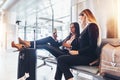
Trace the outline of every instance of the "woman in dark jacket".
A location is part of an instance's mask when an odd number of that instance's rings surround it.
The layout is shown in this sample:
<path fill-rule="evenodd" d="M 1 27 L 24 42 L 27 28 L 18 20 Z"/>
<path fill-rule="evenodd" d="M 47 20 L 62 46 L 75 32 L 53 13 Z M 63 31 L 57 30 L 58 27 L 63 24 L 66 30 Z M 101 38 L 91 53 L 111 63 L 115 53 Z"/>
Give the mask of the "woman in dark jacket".
<path fill-rule="evenodd" d="M 42 49 L 40 48 L 48 50 L 50 53 L 56 57 L 60 56 L 61 55 L 69 54 L 69 50 L 78 50 L 78 38 L 80 34 L 79 24 L 76 22 L 74 22 L 70 24 L 70 34 L 66 37 L 68 38 L 66 38 L 61 42 L 56 41 L 53 37 L 50 36 L 42 39 L 38 40 L 35 41 L 36 43 L 36 48 L 39 49 L 39 48 Z M 20 44 L 14 44 L 16 43 L 12 42 L 12 47 L 16 48 L 20 50 L 22 47 L 22 45 L 25 45 L 25 47 L 33 48 L 34 46 L 34 41 L 26 41 L 23 40 L 19 38 L 19 43 L 22 43 Z M 59 48 L 59 46 L 63 46 L 65 48 L 61 49 Z M 55 34 L 54 37 L 57 37 Z"/>
<path fill-rule="evenodd" d="M 100 42 L 100 33 L 99 29 L 100 31 L 98 24 L 97 26 L 96 20 L 94 16 L 90 10 L 88 9 L 83 10 L 79 15 L 79 19 L 80 19 L 81 26 L 83 30 L 79 37 L 79 49 L 77 50 L 72 50 L 68 52 L 72 55 L 63 55 L 58 57 L 57 60 L 58 64 L 57 62 L 57 68 L 55 76 L 55 80 L 61 80 L 62 76 L 63 73 L 64 75 L 66 80 L 73 80 L 73 76 L 71 72 L 70 71 L 70 67 L 72 66 L 85 65 L 89 65 L 90 62 L 94 61 L 97 57 L 96 53 L 95 53 L 97 46 Z"/>

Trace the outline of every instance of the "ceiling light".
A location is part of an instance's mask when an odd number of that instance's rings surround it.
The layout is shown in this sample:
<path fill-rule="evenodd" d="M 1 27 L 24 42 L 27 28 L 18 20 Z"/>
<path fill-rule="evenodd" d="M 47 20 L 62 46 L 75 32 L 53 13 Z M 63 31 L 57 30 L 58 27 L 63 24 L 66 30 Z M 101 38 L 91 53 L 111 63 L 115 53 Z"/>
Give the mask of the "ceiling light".
<path fill-rule="evenodd" d="M 2 5 L 8 0 L 0 0 L 0 7 L 1 9 Z"/>
<path fill-rule="evenodd" d="M 3 4 L 3 0 L 0 0 L 0 5 Z"/>

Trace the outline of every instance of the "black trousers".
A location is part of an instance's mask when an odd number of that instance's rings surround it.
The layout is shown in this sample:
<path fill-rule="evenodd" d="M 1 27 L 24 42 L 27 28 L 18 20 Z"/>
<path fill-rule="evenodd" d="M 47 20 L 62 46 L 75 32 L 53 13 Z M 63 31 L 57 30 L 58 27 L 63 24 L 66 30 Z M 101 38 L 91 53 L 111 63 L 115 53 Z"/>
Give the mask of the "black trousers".
<path fill-rule="evenodd" d="M 30 77 L 26 79 L 29 80 L 36 80 L 36 50 L 31 48 L 26 48 L 22 50 L 21 50 L 19 54 L 18 63 L 18 79 L 25 75 L 25 73 L 29 73 L 29 75 Z"/>
<path fill-rule="evenodd" d="M 108 73 L 104 73 L 103 79 L 104 78 L 106 80 L 120 80 L 120 76 L 118 76 L 112 75 Z"/>
<path fill-rule="evenodd" d="M 61 80 L 62 76 L 63 73 L 64 75 L 66 80 L 68 80 L 68 79 L 73 77 L 72 73 L 70 71 L 70 67 L 72 66 L 85 65 L 89 65 L 90 62 L 94 61 L 94 59 L 86 56 L 78 55 L 63 55 L 57 58 L 57 68 L 55 76 L 55 80 Z"/>
<path fill-rule="evenodd" d="M 35 41 L 36 42 L 36 49 L 45 49 L 48 50 L 53 56 L 55 56 L 55 57 L 59 57 L 59 56 L 66 54 L 66 51 L 65 50 L 61 50 L 59 47 L 60 46 L 60 43 L 59 43 L 52 38 L 51 36 L 41 39 Z M 30 48 L 34 48 L 34 41 L 30 41 L 31 47 Z M 49 42 L 50 44 L 48 44 Z M 67 53 L 68 53 L 68 52 Z"/>
<path fill-rule="evenodd" d="M 58 57 L 62 55 L 66 55 L 69 54 L 68 50 L 64 50 L 50 45 L 46 44 L 44 45 L 40 45 L 36 46 L 38 50 L 39 49 L 45 49 L 51 53 L 51 54 L 57 58 Z"/>

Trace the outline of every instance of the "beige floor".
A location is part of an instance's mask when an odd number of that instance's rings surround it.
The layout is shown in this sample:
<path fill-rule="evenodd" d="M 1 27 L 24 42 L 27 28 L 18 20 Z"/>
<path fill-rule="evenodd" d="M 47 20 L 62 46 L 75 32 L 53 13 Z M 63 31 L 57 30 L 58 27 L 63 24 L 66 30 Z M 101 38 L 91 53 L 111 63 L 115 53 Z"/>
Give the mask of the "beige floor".
<path fill-rule="evenodd" d="M 0 51 L 0 80 L 17 80 L 17 74 L 18 60 L 18 52 L 12 52 L 15 50 L 8 50 L 6 51 Z M 49 64 L 52 65 L 53 69 L 51 71 L 51 68 L 47 66 L 44 66 L 37 69 L 37 80 L 54 80 L 54 77 L 56 66 L 57 65 Z M 39 60 L 37 60 L 37 65 L 39 65 L 43 63 L 43 61 Z"/>
<path fill-rule="evenodd" d="M 0 80 L 17 80 L 17 73 L 18 59 L 18 52 L 13 52 L 13 50 L 8 50 L 6 51 L 0 51 Z M 51 68 L 47 66 L 45 66 L 38 68 L 36 72 L 37 73 L 36 77 L 37 75 L 37 80 L 54 80 L 54 76 L 56 68 L 56 65 L 48 63 L 48 64 L 52 65 L 53 69 L 51 71 Z M 89 80 L 87 79 L 83 79 L 75 75 L 76 74 L 74 71 L 75 80 Z M 41 63 L 44 61 L 38 60 L 37 60 L 37 65 L 43 64 Z M 43 51 L 42 54 L 44 54 Z M 64 79 L 65 78 L 61 79 L 64 80 Z M 42 52 L 37 52 L 40 53 Z M 94 79 L 97 80 L 99 79 Z"/>
<path fill-rule="evenodd" d="M 16 53 L 11 52 L 13 51 L 0 51 L 0 80 L 16 80 L 17 72 L 17 60 L 18 54 Z"/>
<path fill-rule="evenodd" d="M 0 51 L 0 80 L 17 80 L 18 52 L 13 52 L 13 50 L 7 50 L 7 51 Z M 51 70 L 51 68 L 47 67 L 47 66 L 41 67 L 41 68 L 37 69 L 37 80 L 50 80 L 46 78 L 46 75 L 48 75 L 49 73 L 53 73 L 54 71 Z M 40 65 L 43 62 L 39 60 L 38 62 Z M 50 75 L 48 76 L 49 79 L 49 76 L 52 78 Z M 46 72 L 48 72 L 46 73 Z M 53 65 L 54 66 L 54 65 Z M 54 70 L 54 69 L 53 70 Z M 47 73 L 48 73 L 48 74 Z M 52 80 L 52 79 L 51 80 Z"/>

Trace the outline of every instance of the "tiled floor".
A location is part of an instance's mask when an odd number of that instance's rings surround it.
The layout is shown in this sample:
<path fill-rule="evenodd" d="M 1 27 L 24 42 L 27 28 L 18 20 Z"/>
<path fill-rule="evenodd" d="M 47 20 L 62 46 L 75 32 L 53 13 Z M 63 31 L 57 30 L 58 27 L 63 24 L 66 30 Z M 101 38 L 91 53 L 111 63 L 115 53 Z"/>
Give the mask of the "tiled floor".
<path fill-rule="evenodd" d="M 0 80 L 16 80 L 17 78 L 16 79 L 17 75 L 17 66 L 18 62 L 17 64 L 18 58 L 17 60 L 18 54 L 16 53 L 14 53 L 10 51 L 5 52 L 7 51 L 0 51 Z"/>
<path fill-rule="evenodd" d="M 8 50 L 6 51 L 0 51 L 0 80 L 17 80 L 17 74 L 18 60 L 18 52 L 13 52 L 13 50 Z M 52 65 L 53 69 L 51 71 L 51 68 L 47 66 L 42 66 L 44 67 L 37 68 L 37 80 L 54 80 L 54 77 L 56 66 L 57 65 L 49 64 Z M 37 60 L 37 64 L 38 62 L 37 66 L 38 65 L 42 64 L 44 62 L 40 60 Z"/>
<path fill-rule="evenodd" d="M 18 52 L 13 52 L 13 50 L 8 50 L 6 51 L 0 51 L 0 80 L 17 80 L 17 73 L 18 59 Z M 37 75 L 37 80 L 54 80 L 54 76 L 56 68 L 56 65 L 49 63 L 48 64 L 52 65 L 53 69 L 51 71 L 51 68 L 47 66 L 42 66 L 44 67 L 37 68 L 37 73 L 36 77 Z M 75 72 L 74 71 L 75 80 L 87 80 L 89 79 L 82 78 L 75 75 L 77 73 Z M 37 65 L 43 64 L 41 63 L 44 61 L 38 60 L 37 60 Z M 95 79 L 93 80 L 97 80 L 99 79 Z M 61 79 L 64 80 L 64 79 L 65 78 Z M 37 52 L 40 53 L 42 52 Z M 43 52 L 42 54 L 44 54 Z"/>

